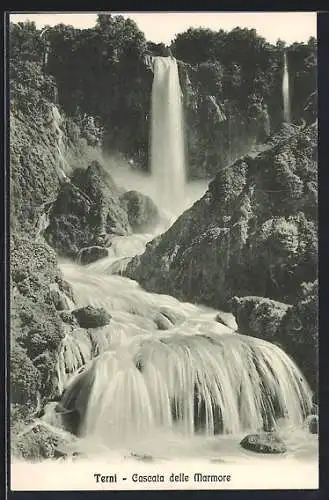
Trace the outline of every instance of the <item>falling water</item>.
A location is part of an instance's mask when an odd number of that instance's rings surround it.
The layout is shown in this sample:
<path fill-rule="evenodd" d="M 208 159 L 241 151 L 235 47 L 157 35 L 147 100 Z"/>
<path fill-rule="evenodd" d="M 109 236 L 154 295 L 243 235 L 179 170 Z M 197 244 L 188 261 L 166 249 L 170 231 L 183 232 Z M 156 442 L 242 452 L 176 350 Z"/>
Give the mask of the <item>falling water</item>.
<path fill-rule="evenodd" d="M 153 63 L 154 78 L 152 92 L 152 111 L 151 148 L 151 170 L 156 186 L 158 204 L 170 212 L 175 212 L 184 197 L 185 175 L 184 141 L 183 114 L 178 69 L 176 60 L 171 57 L 154 57 Z"/>
<path fill-rule="evenodd" d="M 52 116 L 52 126 L 55 133 L 57 137 L 57 143 L 56 145 L 58 153 L 58 162 L 59 162 L 57 170 L 59 178 L 63 181 L 67 181 L 69 180 L 65 172 L 68 166 L 66 159 L 65 147 L 63 139 L 64 133 L 61 128 L 61 125 L 63 120 L 61 115 L 57 107 L 58 106 L 53 105 L 51 110 Z"/>
<path fill-rule="evenodd" d="M 230 328 L 216 321 L 217 310 L 182 302 L 170 296 L 145 292 L 135 281 L 112 274 L 131 257 L 142 252 L 146 244 L 154 235 L 134 235 L 127 237 L 117 237 L 111 247 L 109 257 L 86 266 L 70 262 L 61 262 L 60 266 L 65 279 L 72 285 L 75 299 L 75 307 L 91 306 L 104 308 L 112 315 L 109 325 L 94 329 L 70 328 L 61 343 L 57 363 L 58 390 L 61 400 L 54 412 L 60 413 L 62 425 L 82 438 L 104 445 L 109 449 L 142 450 L 157 454 L 181 453 L 184 447 L 198 456 L 209 453 L 209 439 L 220 434 L 220 454 L 231 453 L 228 437 L 236 439 L 250 431 L 257 431 L 270 426 L 279 427 L 282 420 L 292 427 L 300 430 L 312 406 L 312 393 L 305 379 L 291 358 L 278 347 L 263 340 L 238 334 Z M 157 186 L 160 203 L 174 213 L 183 197 L 185 183 L 182 115 L 177 67 L 176 60 L 158 56 L 154 61 L 154 80 L 152 96 L 152 175 Z M 56 421 L 51 410 L 45 418 L 51 423 Z M 243 453 L 234 449 L 234 455 Z"/>
<path fill-rule="evenodd" d="M 290 124 L 291 120 L 290 95 L 289 81 L 288 60 L 286 50 L 284 53 L 284 59 L 283 80 L 282 84 L 283 100 L 283 109 L 284 121 Z"/>
<path fill-rule="evenodd" d="M 75 410 L 81 417 L 79 433 L 112 443 L 122 443 L 136 434 L 147 436 L 150 431 L 177 429 L 182 435 L 191 436 L 198 431 L 209 437 L 214 434 L 235 434 L 262 429 L 264 425 L 273 424 L 280 418 L 286 418 L 293 426 L 301 426 L 311 406 L 311 394 L 303 377 L 290 358 L 278 347 L 255 338 L 226 333 L 193 334 L 187 335 L 181 326 L 181 332 L 149 337 L 135 337 L 115 350 L 110 348 L 92 362 L 86 370 L 71 381 L 62 399 L 62 406 L 68 410 Z"/>

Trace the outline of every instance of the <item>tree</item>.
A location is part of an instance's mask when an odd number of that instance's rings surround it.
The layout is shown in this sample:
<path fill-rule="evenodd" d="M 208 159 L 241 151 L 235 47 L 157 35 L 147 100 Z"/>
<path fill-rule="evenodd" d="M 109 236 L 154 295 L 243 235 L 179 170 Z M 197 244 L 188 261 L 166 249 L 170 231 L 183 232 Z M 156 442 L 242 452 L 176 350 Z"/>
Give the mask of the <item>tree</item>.
<path fill-rule="evenodd" d="M 44 41 L 40 36 L 40 31 L 36 27 L 35 23 L 30 21 L 20 22 L 16 24 L 10 22 L 9 39 L 9 44 L 10 58 L 14 60 L 28 60 L 37 62 L 41 62 L 42 60 L 44 49 Z"/>
<path fill-rule="evenodd" d="M 202 63 L 207 60 L 212 60 L 216 59 L 217 33 L 209 29 L 201 28 L 190 28 L 185 32 L 177 35 L 172 44 L 171 47 L 173 53 L 176 58 L 193 65 Z"/>

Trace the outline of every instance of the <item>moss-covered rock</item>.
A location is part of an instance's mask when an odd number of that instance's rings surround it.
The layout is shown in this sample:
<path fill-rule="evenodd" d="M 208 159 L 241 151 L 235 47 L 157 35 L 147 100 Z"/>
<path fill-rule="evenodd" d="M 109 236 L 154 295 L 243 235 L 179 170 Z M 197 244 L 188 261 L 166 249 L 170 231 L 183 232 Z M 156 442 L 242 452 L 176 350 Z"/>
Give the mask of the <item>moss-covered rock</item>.
<path fill-rule="evenodd" d="M 294 305 L 287 311 L 280 329 L 279 342 L 284 342 L 285 348 L 289 354 L 298 360 L 299 365 L 316 394 L 318 389 L 317 385 L 318 379 L 318 283 L 316 279 L 314 282 L 302 284 L 299 290 L 299 295 Z"/>
<path fill-rule="evenodd" d="M 278 338 L 279 331 L 281 327 L 282 321 L 289 307 L 288 305 L 271 300 L 266 298 L 245 296 L 246 297 L 233 297 L 231 303 L 232 311 L 236 319 L 239 333 L 245 334 L 264 339 L 270 341 L 275 342 Z"/>
<path fill-rule="evenodd" d="M 111 319 L 111 315 L 102 308 L 96 308 L 92 306 L 87 306 L 72 311 L 72 315 L 76 318 L 80 327 L 85 328 L 95 328 L 103 326 L 109 324 Z"/>
<path fill-rule="evenodd" d="M 311 434 L 318 434 L 319 425 L 318 418 L 317 416 L 313 415 L 308 419 L 307 423 L 308 425 L 308 429 Z"/>
<path fill-rule="evenodd" d="M 51 127 L 51 103 L 48 98 L 47 88 L 53 85 L 50 77 L 43 74 L 39 65 L 34 62 L 26 61 L 19 64 L 15 64 L 11 73 L 10 141 L 11 209 L 11 226 L 16 229 L 22 228 L 35 235 L 39 215 L 43 210 L 44 203 L 55 199 L 60 186 L 58 142 L 57 131 Z"/>
<path fill-rule="evenodd" d="M 17 232 L 12 236 L 11 247 L 11 340 L 16 349 L 12 352 L 16 360 L 19 355 L 22 359 L 19 378 L 14 377 L 11 382 L 11 391 L 15 396 L 15 403 L 20 410 L 15 413 L 18 419 L 35 411 L 36 401 L 32 404 L 26 405 L 24 392 L 21 387 L 21 380 L 29 380 L 32 372 L 37 387 L 34 398 L 39 398 L 41 405 L 56 391 L 53 376 L 55 369 L 58 348 L 64 335 L 63 325 L 51 295 L 58 279 L 58 271 L 55 253 L 44 241 L 34 241 L 26 234 Z"/>
<path fill-rule="evenodd" d="M 64 293 L 63 293 L 59 290 L 52 288 L 49 292 L 47 297 L 47 301 L 48 301 L 54 305 L 56 310 L 58 311 L 62 311 L 66 309 L 69 309 L 69 306 L 68 301 Z"/>
<path fill-rule="evenodd" d="M 115 230 L 127 234 L 130 230 L 128 218 L 125 210 L 122 209 L 119 198 L 120 192 L 110 175 L 98 161 L 93 161 L 86 170 L 76 169 L 72 178 L 72 182 L 83 192 L 85 193 L 92 202 L 93 206 L 92 217 L 92 222 L 98 234 L 115 232 Z"/>
<path fill-rule="evenodd" d="M 73 289 L 71 285 L 67 281 L 63 279 L 62 272 L 58 269 L 57 268 L 57 273 L 55 279 L 55 281 L 59 289 L 65 296 L 69 298 L 71 302 L 75 303 L 75 299 Z"/>
<path fill-rule="evenodd" d="M 62 431 L 56 431 L 56 428 L 47 426 L 47 425 L 40 422 L 31 425 L 17 435 L 12 435 L 11 446 L 11 452 L 13 457 L 20 458 L 30 462 L 35 462 L 42 461 L 45 459 L 54 459 L 69 455 L 76 438 L 69 433 L 65 433 Z"/>
<path fill-rule="evenodd" d="M 50 236 L 54 233 L 53 226 L 59 227 L 55 239 L 47 239 L 60 254 L 75 255 L 82 243 L 94 237 L 93 229 L 98 212 L 98 206 L 107 203 L 106 189 L 111 193 L 106 218 L 111 213 L 112 197 L 115 202 L 114 212 L 122 215 L 122 226 L 128 227 L 127 217 L 120 207 L 119 194 L 112 196 L 110 186 L 89 194 L 69 182 L 69 178 L 76 163 L 88 167 L 98 151 L 86 145 L 73 119 L 67 119 L 61 109 L 54 105 L 55 87 L 54 81 L 42 71 L 41 65 L 37 62 L 16 60 L 11 66 L 10 76 L 11 104 L 10 136 L 11 182 L 11 319 L 11 352 L 12 374 L 11 380 L 12 424 L 15 428 L 29 420 L 36 410 L 57 393 L 56 364 L 61 343 L 65 335 L 65 324 L 60 315 L 61 310 L 72 307 L 74 297 L 72 288 L 63 278 L 57 267 L 56 251 L 42 238 L 48 232 Z M 87 171 L 87 189 L 95 184 L 95 179 Z M 72 315 L 72 324 L 77 322 Z M 62 216 L 65 226 L 60 224 Z M 84 225 L 84 218 L 89 220 Z"/>
<path fill-rule="evenodd" d="M 77 319 L 76 318 L 71 312 L 67 311 L 62 311 L 60 314 L 61 319 L 64 323 L 72 325 L 78 325 Z"/>
<path fill-rule="evenodd" d="M 25 349 L 15 342 L 11 347 L 10 354 L 10 371 L 11 394 L 10 396 L 11 404 L 16 405 L 20 405 L 22 408 L 22 416 L 26 416 L 29 412 L 32 413 L 37 409 L 39 401 L 40 378 L 40 374 L 27 354 Z"/>

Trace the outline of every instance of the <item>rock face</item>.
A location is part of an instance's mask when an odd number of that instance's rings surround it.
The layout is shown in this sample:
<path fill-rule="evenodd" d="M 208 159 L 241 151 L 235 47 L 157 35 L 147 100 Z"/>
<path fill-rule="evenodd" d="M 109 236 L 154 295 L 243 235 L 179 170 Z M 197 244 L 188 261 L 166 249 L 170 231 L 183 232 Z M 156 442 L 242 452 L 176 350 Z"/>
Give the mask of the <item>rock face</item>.
<path fill-rule="evenodd" d="M 32 63 L 27 63 L 22 70 L 25 82 L 20 81 L 20 72 L 13 71 L 11 75 L 10 140 L 11 207 L 11 221 L 12 229 L 24 229 L 35 235 L 38 218 L 42 211 L 44 203 L 54 200 L 60 187 L 60 178 L 58 174 L 59 161 L 56 146 L 58 140 L 56 131 L 48 126 L 50 103 L 44 98 L 41 89 L 45 90 L 51 86 L 51 78 L 45 77 L 38 66 Z M 29 87 L 25 86 L 28 80 Z"/>
<path fill-rule="evenodd" d="M 319 425 L 318 421 L 318 417 L 314 415 L 312 415 L 307 421 L 308 429 L 311 434 L 318 434 L 318 429 Z"/>
<path fill-rule="evenodd" d="M 275 434 L 271 432 L 266 433 L 258 434 L 251 434 L 245 437 L 240 443 L 242 447 L 248 450 L 259 453 L 274 454 L 279 454 L 286 453 L 287 449 L 283 441 Z"/>
<path fill-rule="evenodd" d="M 124 193 L 120 198 L 121 203 L 127 212 L 130 225 L 133 231 L 139 233 L 150 231 L 155 228 L 160 219 L 160 216 L 157 207 L 151 198 L 138 192 L 139 191 L 131 191 Z"/>
<path fill-rule="evenodd" d="M 78 323 L 81 328 L 95 328 L 99 327 L 104 326 L 110 323 L 111 317 L 103 308 L 95 308 L 91 306 L 88 306 L 72 311 L 72 315 L 77 319 Z"/>
<path fill-rule="evenodd" d="M 316 157 L 317 138 L 315 126 L 301 132 L 294 127 L 285 130 L 266 145 L 265 149 L 253 157 L 249 155 L 220 171 L 212 182 L 204 196 L 178 218 L 176 222 L 168 231 L 148 245 L 145 253 L 133 259 L 127 267 L 126 275 L 138 281 L 149 291 L 168 293 L 184 299 L 220 308 L 228 307 L 228 302 L 234 295 L 267 297 L 285 303 L 293 303 L 296 298 L 296 290 L 303 281 L 314 281 L 316 275 L 317 253 L 317 243 L 316 202 L 309 199 L 307 184 L 312 181 L 316 186 L 317 172 Z"/>
<path fill-rule="evenodd" d="M 11 379 L 11 401 L 13 405 L 17 405 L 28 406 L 32 412 L 35 412 L 38 406 L 38 397 L 40 386 L 40 373 L 34 365 L 24 349 L 19 344 L 15 343 L 12 347 L 10 355 Z"/>
<path fill-rule="evenodd" d="M 11 64 L 10 79 L 11 100 L 10 115 L 11 235 L 10 247 L 11 257 L 11 311 L 11 341 L 10 345 L 11 373 L 11 409 L 12 425 L 16 426 L 36 414 L 43 405 L 57 394 L 56 365 L 60 345 L 65 335 L 65 324 L 61 317 L 66 308 L 71 308 L 74 298 L 72 289 L 58 270 L 56 254 L 42 237 L 50 221 L 50 214 L 57 210 L 64 219 L 66 209 L 69 222 L 55 239 L 55 248 L 64 247 L 69 254 L 77 239 L 72 236 L 74 223 L 89 207 L 89 199 L 67 182 L 70 166 L 64 157 L 66 152 L 71 161 L 82 158 L 86 150 L 79 138 L 79 130 L 76 125 L 76 137 L 69 137 L 66 128 L 70 121 L 53 103 L 55 82 L 43 72 L 39 63 L 25 60 Z M 70 197 L 71 189 L 74 194 Z"/>
<path fill-rule="evenodd" d="M 131 230 L 126 211 L 121 207 L 118 190 L 113 181 L 99 162 L 93 161 L 86 170 L 77 168 L 74 172 L 71 181 L 62 187 L 49 215 L 49 225 L 45 232 L 46 239 L 57 252 L 61 255 L 74 258 L 82 248 L 98 245 L 104 241 L 103 236 L 109 233 L 120 234 L 129 234 Z"/>
<path fill-rule="evenodd" d="M 32 241 L 29 236 L 16 233 L 12 238 L 11 245 L 11 274 L 12 278 L 11 289 L 11 389 L 14 397 L 11 403 L 16 404 L 20 407 L 22 416 L 33 413 L 39 404 L 49 399 L 55 391 L 53 377 L 56 360 L 56 353 L 64 334 L 63 325 L 51 294 L 52 288 L 58 278 L 56 257 L 53 250 L 42 241 L 36 242 Z"/>

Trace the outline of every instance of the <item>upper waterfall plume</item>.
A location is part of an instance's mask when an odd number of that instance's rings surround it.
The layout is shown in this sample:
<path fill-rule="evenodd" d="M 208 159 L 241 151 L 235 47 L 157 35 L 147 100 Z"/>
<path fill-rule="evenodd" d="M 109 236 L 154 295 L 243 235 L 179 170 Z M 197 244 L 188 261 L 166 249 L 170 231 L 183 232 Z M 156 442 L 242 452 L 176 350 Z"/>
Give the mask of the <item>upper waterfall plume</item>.
<path fill-rule="evenodd" d="M 283 100 L 283 110 L 284 120 L 285 122 L 290 123 L 291 119 L 290 98 L 289 77 L 288 62 L 287 54 L 285 50 L 284 55 L 284 59 L 283 80 L 282 84 Z"/>
<path fill-rule="evenodd" d="M 182 103 L 177 63 L 173 57 L 153 57 L 153 64 L 154 77 L 152 90 L 151 161 L 151 172 L 156 186 L 157 198 L 159 205 L 169 212 L 179 209 L 184 196 L 185 176 L 184 131 Z"/>

